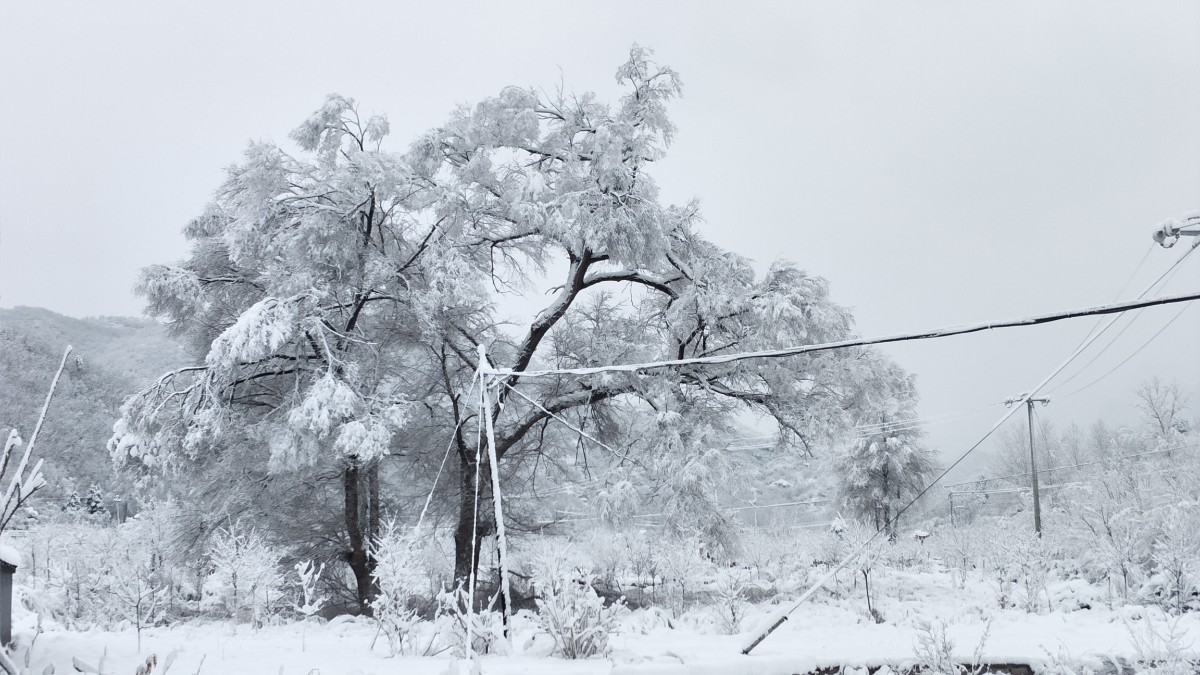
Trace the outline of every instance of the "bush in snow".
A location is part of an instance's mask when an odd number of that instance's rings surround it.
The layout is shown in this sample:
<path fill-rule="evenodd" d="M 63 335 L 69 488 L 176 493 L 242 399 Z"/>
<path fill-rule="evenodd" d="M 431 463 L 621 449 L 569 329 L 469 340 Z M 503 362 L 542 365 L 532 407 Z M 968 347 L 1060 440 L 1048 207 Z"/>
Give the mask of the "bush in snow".
<path fill-rule="evenodd" d="M 999 520 L 983 525 L 976 525 L 974 534 L 981 548 L 980 557 L 984 563 L 985 574 L 989 573 L 999 608 L 1018 607 L 1030 613 L 1037 613 L 1043 608 L 1050 608 L 1048 585 L 1053 567 L 1052 551 L 1048 540 L 1053 536 L 1038 537 L 1024 519 Z"/>
<path fill-rule="evenodd" d="M 470 654 L 481 655 L 495 652 L 500 645 L 504 644 L 503 616 L 492 608 L 497 597 L 493 595 L 487 607 L 469 611 L 468 592 L 460 587 L 452 591 L 442 591 L 437 595 L 438 611 L 437 620 L 440 638 L 453 655 L 465 658 Z"/>
<path fill-rule="evenodd" d="M 325 569 L 324 562 L 318 567 L 314 565 L 313 561 L 309 560 L 297 563 L 294 567 L 300 587 L 302 599 L 300 604 L 295 605 L 294 609 L 306 619 L 312 618 L 320 610 L 327 600 L 325 596 L 318 593 L 317 586 Z"/>
<path fill-rule="evenodd" d="M 1195 608 L 1200 590 L 1198 583 L 1200 572 L 1200 508 L 1190 504 L 1177 504 L 1164 507 L 1158 527 L 1158 535 L 1152 547 L 1152 559 L 1157 571 L 1143 593 L 1155 596 L 1163 607 L 1177 614 L 1182 614 L 1185 610 Z"/>
<path fill-rule="evenodd" d="M 715 575 L 711 594 L 712 610 L 718 628 L 723 634 L 734 635 L 739 633 L 750 605 L 748 597 L 753 590 L 762 586 L 752 579 L 749 570 L 738 567 L 718 568 Z"/>
<path fill-rule="evenodd" d="M 1192 643 L 1187 637 L 1187 630 L 1179 624 L 1181 619 L 1164 617 L 1160 624 L 1152 616 L 1147 615 L 1140 626 L 1133 624 L 1127 619 L 1123 619 L 1136 655 L 1136 662 L 1131 664 L 1113 663 L 1117 672 L 1135 672 L 1139 675 L 1193 675 L 1200 671 L 1200 660 L 1191 649 Z"/>
<path fill-rule="evenodd" d="M 776 593 L 786 594 L 799 592 L 806 587 L 812 567 L 812 556 L 803 544 L 787 531 L 772 531 L 760 530 L 748 532 L 741 538 L 742 547 L 738 561 L 748 566 L 755 584 L 751 590 L 758 590 L 758 599 L 765 599 Z"/>
<path fill-rule="evenodd" d="M 990 623 L 986 626 L 974 651 L 972 663 L 968 665 L 959 664 L 954 654 L 954 642 L 947 637 L 945 622 L 932 623 L 927 621 L 918 621 L 917 626 L 917 641 L 913 648 L 917 662 L 911 672 L 933 675 L 981 675 L 989 671 L 982 662 L 982 653 L 990 631 Z"/>
<path fill-rule="evenodd" d="M 281 553 L 267 542 L 263 536 L 255 530 L 247 530 L 235 525 L 216 532 L 210 544 L 210 557 L 213 570 L 205 582 L 204 592 L 210 606 L 221 605 L 232 618 L 251 621 L 255 626 L 262 626 L 285 599 L 285 580 L 280 570 Z"/>
<path fill-rule="evenodd" d="M 539 625 L 555 641 L 555 653 L 567 659 L 580 659 L 607 654 L 609 635 L 617 629 L 618 617 L 624 608 L 621 600 L 607 608 L 592 587 L 592 575 L 568 564 L 565 555 L 547 555 L 537 562 L 532 579 L 539 596 L 536 600 L 539 614 Z"/>
<path fill-rule="evenodd" d="M 657 566 L 663 581 L 662 587 L 667 605 L 675 618 L 679 618 L 694 600 L 705 580 L 710 578 L 714 567 L 711 561 L 704 554 L 704 545 L 698 537 L 685 538 L 681 537 L 664 540 L 656 551 Z"/>
<path fill-rule="evenodd" d="M 389 650 L 393 656 L 404 653 L 415 653 L 412 637 L 419 618 L 413 598 L 419 595 L 428 582 L 421 568 L 421 550 L 414 532 L 404 532 L 395 521 L 390 521 L 372 544 L 372 554 L 376 562 L 374 573 L 378 594 L 371 604 L 373 615 L 388 640 Z"/>

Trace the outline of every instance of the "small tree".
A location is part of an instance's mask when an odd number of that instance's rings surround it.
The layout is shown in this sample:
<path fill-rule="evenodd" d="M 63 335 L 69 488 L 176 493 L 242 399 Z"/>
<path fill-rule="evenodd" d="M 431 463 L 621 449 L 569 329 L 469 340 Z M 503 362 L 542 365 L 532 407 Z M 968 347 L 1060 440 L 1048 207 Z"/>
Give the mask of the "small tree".
<path fill-rule="evenodd" d="M 99 485 L 93 483 L 89 489 L 86 497 L 84 503 L 87 513 L 93 515 L 104 513 L 106 509 L 103 493 Z"/>
<path fill-rule="evenodd" d="M 906 500 L 925 486 L 934 468 L 933 453 L 921 443 L 922 433 L 915 423 L 917 396 L 914 378 L 874 350 L 865 353 L 863 360 L 867 375 L 855 401 L 858 412 L 858 435 L 836 452 L 832 460 L 833 474 L 839 502 L 859 518 L 873 523 L 876 530 L 886 528 L 889 541 L 895 541 L 898 515 Z"/>
<path fill-rule="evenodd" d="M 282 597 L 283 578 L 279 571 L 280 553 L 255 530 L 246 531 L 235 525 L 218 531 L 213 538 L 210 551 L 214 572 L 208 578 L 207 589 L 218 602 L 222 603 L 232 617 L 239 618 L 246 614 L 255 627 L 261 626 Z"/>
<path fill-rule="evenodd" d="M 294 568 L 301 588 L 302 598 L 302 604 L 293 606 L 304 618 L 305 624 L 302 629 L 302 651 L 306 650 L 306 636 L 307 622 L 325 605 L 326 597 L 318 594 L 317 585 L 326 566 L 322 563 L 319 568 L 314 565 L 312 560 L 297 562 Z"/>
<path fill-rule="evenodd" d="M 137 637 L 137 650 L 141 650 L 141 632 L 144 627 L 152 626 L 158 620 L 162 610 L 167 591 L 166 585 L 154 571 L 146 563 L 137 563 L 127 557 L 111 566 L 106 576 L 109 594 L 116 600 L 117 610 L 134 625 Z"/>
<path fill-rule="evenodd" d="M 416 609 L 412 605 L 411 600 L 420 590 L 426 581 L 420 572 L 418 544 L 413 533 L 403 532 L 395 521 L 390 521 L 373 543 L 372 552 L 376 562 L 374 574 L 379 594 L 371 601 L 372 614 L 388 640 L 390 653 L 394 656 L 413 649 L 412 631 L 418 620 Z"/>

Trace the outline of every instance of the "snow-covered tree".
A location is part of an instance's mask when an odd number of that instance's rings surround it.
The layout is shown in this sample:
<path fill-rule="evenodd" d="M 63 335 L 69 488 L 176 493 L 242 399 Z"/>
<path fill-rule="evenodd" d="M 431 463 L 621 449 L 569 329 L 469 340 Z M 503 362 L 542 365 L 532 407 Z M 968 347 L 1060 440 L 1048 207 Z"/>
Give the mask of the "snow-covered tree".
<path fill-rule="evenodd" d="M 889 539 L 896 540 L 897 512 L 927 484 L 934 467 L 933 453 L 922 444 L 922 431 L 914 421 L 918 416 L 916 410 L 918 398 L 914 379 L 876 351 L 863 351 L 862 357 L 870 373 L 857 397 L 857 436 L 837 449 L 832 458 L 833 475 L 840 503 L 857 516 L 872 521 L 876 530 L 886 527 Z"/>
<path fill-rule="evenodd" d="M 831 301 L 826 281 L 783 261 L 757 276 L 748 260 L 708 242 L 699 234 L 697 205 L 664 206 L 648 169 L 663 158 L 675 132 L 665 108 L 682 91 L 679 76 L 636 45 L 616 75 L 626 92 L 614 107 L 589 94 L 573 95 L 510 87 L 472 107 L 463 107 L 401 154 L 384 151 L 385 118 L 360 119 L 352 100 L 334 96 L 291 136 L 302 152 L 296 156 L 271 143 L 254 143 L 205 214 L 186 227 L 193 253 L 182 265 L 147 268 L 141 286 L 150 310 L 196 341 L 205 363 L 165 375 L 157 385 L 127 402 L 111 445 L 116 458 L 160 471 L 244 470 L 266 454 L 275 474 L 333 467 L 344 477 L 346 552 L 364 608 L 372 594 L 369 542 L 378 535 L 383 504 L 381 458 L 392 457 L 410 485 L 435 469 L 448 440 L 459 461 L 449 503 L 455 519 L 455 577 L 463 580 L 477 564 L 482 538 L 492 530 L 490 467 L 477 465 L 478 391 L 468 394 L 480 344 L 487 345 L 492 363 L 513 373 L 500 380 L 491 412 L 503 482 L 520 485 L 552 465 L 557 482 L 598 472 L 610 486 L 627 479 L 639 495 L 669 504 L 687 496 L 691 529 L 713 533 L 721 527 L 719 458 L 709 452 L 738 416 L 750 411 L 771 418 L 785 446 L 805 451 L 850 425 L 854 393 L 865 372 L 851 355 L 832 351 L 781 359 L 591 375 L 523 376 L 529 370 L 708 356 L 839 340 L 852 335 L 851 312 Z M 509 293 L 535 293 L 548 280 L 551 302 L 527 319 L 500 321 L 498 307 Z M 605 442 L 602 449 L 554 421 L 555 416 Z"/>
<path fill-rule="evenodd" d="M 460 265 L 452 247 L 438 249 L 437 260 L 425 266 L 420 259 L 435 252 L 431 242 L 444 226 L 428 208 L 432 188 L 397 155 L 380 149 L 389 127 L 385 117 L 360 118 L 353 100 L 334 95 L 291 135 L 302 154 L 296 157 L 273 143 L 252 143 L 242 164 L 232 167 L 214 202 L 184 229 L 193 251 L 179 266 L 156 265 L 144 270 L 139 288 L 151 314 L 168 320 L 175 331 L 195 341 L 204 363 L 165 374 L 155 385 L 127 401 L 110 446 L 116 460 L 164 472 L 199 471 L 210 465 L 247 464 L 276 474 L 333 467 L 340 473 L 344 492 L 343 523 L 344 556 L 356 576 L 358 602 L 364 607 L 372 593 L 369 543 L 378 531 L 380 515 L 379 460 L 388 454 L 394 434 L 405 427 L 411 406 L 399 372 L 413 331 L 412 286 L 433 289 L 419 298 L 450 314 L 469 292 L 470 275 L 454 274 Z"/>
<path fill-rule="evenodd" d="M 1137 388 L 1135 405 L 1141 414 L 1144 426 L 1150 436 L 1151 444 L 1162 447 L 1177 445 L 1183 437 L 1191 431 L 1186 415 L 1189 401 L 1183 387 L 1177 382 L 1163 382 L 1156 377 Z"/>
<path fill-rule="evenodd" d="M 257 626 L 261 626 L 273 610 L 283 600 L 285 581 L 280 571 L 281 553 L 269 544 L 258 531 L 233 526 L 216 532 L 211 543 L 210 556 L 213 571 L 206 582 L 204 592 L 214 602 L 222 605 L 232 618 L 241 618 L 245 615 Z"/>
<path fill-rule="evenodd" d="M 92 484 L 89 488 L 84 504 L 88 513 L 94 515 L 106 512 L 104 496 L 100 486 L 96 484 Z"/>

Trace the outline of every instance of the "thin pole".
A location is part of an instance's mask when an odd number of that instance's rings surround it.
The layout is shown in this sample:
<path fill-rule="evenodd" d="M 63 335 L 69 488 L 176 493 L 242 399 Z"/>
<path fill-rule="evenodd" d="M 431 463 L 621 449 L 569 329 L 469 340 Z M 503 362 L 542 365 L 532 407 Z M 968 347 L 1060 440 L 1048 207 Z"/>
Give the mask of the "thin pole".
<path fill-rule="evenodd" d="M 492 477 L 492 498 L 496 524 L 498 560 L 500 571 L 502 596 L 504 601 L 503 614 L 504 635 L 508 639 L 511 628 L 511 614 L 512 608 L 508 566 L 509 562 L 503 513 L 500 479 L 491 401 L 488 390 L 496 380 L 495 375 L 487 359 L 485 346 L 481 344 L 479 348 L 480 359 L 479 368 L 483 401 L 483 413 L 487 438 L 487 444 Z"/>
<path fill-rule="evenodd" d="M 1034 399 L 1031 398 L 1026 401 L 1029 432 L 1030 462 L 1032 482 L 1034 525 L 1036 534 L 1040 537 L 1042 533 L 1040 498 L 1038 476 L 1034 446 L 1034 437 L 1033 414 Z"/>

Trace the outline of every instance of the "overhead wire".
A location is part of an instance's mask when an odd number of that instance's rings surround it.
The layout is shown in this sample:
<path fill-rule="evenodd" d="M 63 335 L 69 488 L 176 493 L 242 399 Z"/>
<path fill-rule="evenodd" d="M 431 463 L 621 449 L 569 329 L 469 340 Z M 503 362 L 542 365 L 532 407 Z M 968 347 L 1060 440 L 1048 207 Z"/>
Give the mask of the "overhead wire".
<path fill-rule="evenodd" d="M 1114 344 L 1127 329 L 1131 326 L 1142 312 L 1138 311 L 1133 313 L 1129 321 L 1105 346 L 1074 373 L 1070 376 L 1050 389 L 1047 393 L 1053 393 L 1077 377 L 1083 372 Z M 1156 287 L 1165 286 L 1178 270 L 1181 264 L 1200 244 L 1200 238 L 1181 255 L 1141 293 L 1136 297 L 1140 299 L 1149 293 Z M 1102 332 L 1111 327 L 1112 323 L 1100 331 Z"/>
<path fill-rule="evenodd" d="M 803 594 L 792 606 L 777 617 L 767 629 L 756 636 L 742 649 L 742 654 L 748 654 L 789 618 L 791 613 L 797 609 L 822 586 L 843 569 L 887 529 L 886 525 L 870 536 Z M 1023 406 L 1013 405 L 992 426 L 979 440 L 921 490 L 917 495 L 904 506 L 900 508 L 889 522 L 895 522 L 946 476 L 989 438 L 998 428 L 1018 411 Z M 1021 397 L 1022 404 L 1032 400 L 1040 390 L 1056 377 L 1121 317 L 1119 312 L 1101 328 L 1088 337 L 1058 366 L 1054 369 L 1035 386 Z M 1171 268 L 1177 267 L 1190 251 L 1179 258 Z M 1150 291 L 1149 287 L 1142 295 Z"/>
<path fill-rule="evenodd" d="M 592 375 L 614 372 L 636 372 L 693 365 L 719 365 L 754 359 L 782 358 L 852 347 L 948 337 L 996 329 L 1040 325 L 1079 317 L 1117 314 L 1147 307 L 1200 300 L 1200 290 L 1143 300 L 1115 303 L 1006 320 L 981 322 L 912 333 L 898 334 L 873 338 L 855 338 L 831 342 L 749 352 L 658 361 L 579 368 L 516 371 L 511 369 L 496 369 L 494 374 L 512 380 L 562 375 Z"/>
<path fill-rule="evenodd" d="M 1136 350 L 1099 377 L 1085 385 L 1066 394 L 1061 395 L 1060 398 L 1065 398 L 1076 395 L 1100 382 L 1119 369 L 1136 356 L 1156 339 L 1188 309 L 1191 305 L 1185 305 L 1176 314 L 1152 335 L 1139 346 Z"/>

